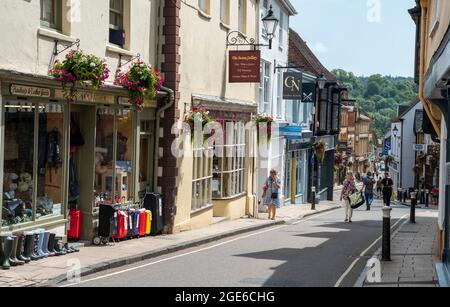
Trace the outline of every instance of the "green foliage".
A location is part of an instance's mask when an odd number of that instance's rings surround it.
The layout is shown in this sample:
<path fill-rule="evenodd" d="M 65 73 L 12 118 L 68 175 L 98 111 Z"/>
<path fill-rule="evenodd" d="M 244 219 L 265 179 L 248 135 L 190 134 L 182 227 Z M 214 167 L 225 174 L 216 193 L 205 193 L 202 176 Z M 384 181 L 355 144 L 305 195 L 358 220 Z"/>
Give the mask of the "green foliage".
<path fill-rule="evenodd" d="M 378 137 L 382 136 L 389 130 L 391 121 L 397 114 L 397 109 L 399 105 L 408 105 L 413 98 L 417 96 L 418 88 L 413 78 L 401 77 L 383 76 L 379 74 L 373 75 L 369 77 L 356 77 L 353 73 L 340 69 L 336 69 L 331 72 L 349 89 L 349 98 L 356 100 L 356 105 L 362 108 L 374 120 L 373 129 Z"/>

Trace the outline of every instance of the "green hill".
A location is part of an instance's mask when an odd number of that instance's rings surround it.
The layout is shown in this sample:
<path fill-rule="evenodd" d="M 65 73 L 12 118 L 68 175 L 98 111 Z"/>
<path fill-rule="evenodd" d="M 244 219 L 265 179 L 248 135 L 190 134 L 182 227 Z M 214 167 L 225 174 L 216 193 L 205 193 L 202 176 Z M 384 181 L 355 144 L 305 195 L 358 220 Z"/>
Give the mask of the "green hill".
<path fill-rule="evenodd" d="M 331 72 L 349 89 L 349 99 L 356 99 L 356 105 L 360 107 L 371 116 L 374 121 L 374 132 L 380 137 L 389 130 L 391 120 L 396 117 L 397 107 L 400 105 L 408 105 L 411 101 L 418 93 L 418 87 L 415 83 L 413 78 L 401 77 L 383 76 L 378 74 L 367 77 L 356 77 L 353 73 L 340 69 L 336 69 Z"/>

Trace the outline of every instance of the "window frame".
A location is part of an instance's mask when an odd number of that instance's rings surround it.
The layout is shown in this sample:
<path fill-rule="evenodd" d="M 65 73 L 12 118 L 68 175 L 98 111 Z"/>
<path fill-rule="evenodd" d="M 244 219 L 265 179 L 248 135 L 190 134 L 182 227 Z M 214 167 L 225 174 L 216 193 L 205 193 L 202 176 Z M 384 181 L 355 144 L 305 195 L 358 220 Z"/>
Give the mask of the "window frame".
<path fill-rule="evenodd" d="M 56 31 L 62 33 L 62 26 L 63 4 L 63 0 L 40 0 L 40 25 L 46 28 L 48 28 Z M 51 2 L 53 18 L 55 20 L 51 21 L 43 20 L 44 16 L 43 17 L 44 9 L 44 2 L 47 2 L 45 1 L 49 1 Z"/>
<path fill-rule="evenodd" d="M 211 10 L 210 7 L 210 0 L 198 0 L 198 10 L 202 13 L 207 14 L 205 15 L 210 15 Z"/>
<path fill-rule="evenodd" d="M 230 0 L 220 0 L 220 19 L 223 24 L 228 25 L 230 24 Z"/>
<path fill-rule="evenodd" d="M 125 16 L 125 0 L 110 0 L 109 11 L 109 29 L 116 30 L 125 30 L 124 22 Z M 121 25 L 111 24 L 111 14 L 113 14 L 118 15 L 121 20 Z M 113 8 L 111 4 L 114 1 L 120 1 L 121 5 L 121 10 L 119 10 L 115 8 Z"/>
<path fill-rule="evenodd" d="M 213 180 L 218 180 L 220 185 L 220 193 L 216 195 L 212 194 L 213 200 L 221 200 L 232 199 L 246 194 L 246 166 L 245 155 L 247 148 L 245 123 L 240 121 L 226 120 L 218 120 L 224 128 L 224 136 L 225 140 L 224 145 L 215 145 L 215 152 L 221 151 L 223 153 L 221 157 L 216 158 L 219 164 L 217 169 L 214 168 L 214 164 L 212 165 L 213 173 Z M 232 130 L 233 135 L 229 136 Z M 228 186 L 228 190 L 224 188 Z M 227 186 L 225 183 L 227 180 Z"/>
<path fill-rule="evenodd" d="M 213 160 L 212 155 L 213 147 L 211 146 L 205 147 L 204 144 L 197 147 L 194 143 L 193 154 L 193 166 L 192 184 L 191 207 L 191 213 L 194 213 L 198 211 L 204 210 L 212 205 L 212 191 L 213 169 Z M 196 193 L 198 184 L 200 184 L 200 193 Z"/>
<path fill-rule="evenodd" d="M 2 109 L 0 116 L 1 123 L 4 127 L 6 118 L 4 113 L 7 112 L 6 104 L 11 103 L 33 109 L 33 126 L 35 132 L 33 138 L 33 163 L 32 186 L 32 215 L 30 221 L 6 226 L 2 226 L 3 220 L 0 214 L 0 232 L 9 231 L 13 231 L 52 222 L 63 220 L 67 213 L 68 203 L 68 180 L 65 178 L 68 177 L 69 167 L 69 137 L 65 127 L 70 120 L 69 109 L 68 105 L 59 101 L 51 102 L 43 100 L 19 101 L 16 99 L 5 99 L 0 101 Z M 38 167 L 39 161 L 39 137 L 40 133 L 39 118 L 40 110 L 42 105 L 56 105 L 62 109 L 64 124 L 64 128 L 61 135 L 62 141 L 60 145 L 61 151 L 61 179 L 61 213 L 58 215 L 50 215 L 37 217 L 37 205 L 39 180 L 38 180 L 40 171 Z M 0 190 L 3 194 L 4 173 L 4 162 L 5 136 L 3 130 L 0 136 L 2 140 L 0 144 L 1 161 L 0 162 L 2 174 L 0 174 L 0 181 L 1 185 Z M 3 209 L 3 196 L 0 200 L 0 209 Z"/>
<path fill-rule="evenodd" d="M 238 31 L 243 34 L 246 35 L 247 33 L 247 1 L 245 0 L 238 0 Z"/>

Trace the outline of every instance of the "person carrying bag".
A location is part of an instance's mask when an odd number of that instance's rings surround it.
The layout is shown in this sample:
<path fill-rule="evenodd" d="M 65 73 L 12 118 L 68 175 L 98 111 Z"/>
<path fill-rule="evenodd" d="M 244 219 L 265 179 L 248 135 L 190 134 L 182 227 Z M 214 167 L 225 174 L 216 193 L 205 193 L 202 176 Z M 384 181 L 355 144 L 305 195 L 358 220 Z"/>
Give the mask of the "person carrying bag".
<path fill-rule="evenodd" d="M 352 223 L 353 212 L 354 208 L 352 207 L 351 200 L 350 196 L 354 195 L 356 190 L 356 186 L 354 176 L 352 172 L 348 172 L 347 176 L 344 182 L 343 187 L 341 194 L 340 201 L 344 201 L 344 205 L 346 216 L 345 222 Z"/>
<path fill-rule="evenodd" d="M 270 175 L 265 184 L 263 188 L 263 193 L 262 197 L 264 200 L 264 206 L 268 206 L 269 220 L 275 220 L 276 216 L 276 210 L 281 207 L 280 197 L 281 187 L 281 181 L 278 176 L 278 172 L 275 170 L 271 170 Z"/>

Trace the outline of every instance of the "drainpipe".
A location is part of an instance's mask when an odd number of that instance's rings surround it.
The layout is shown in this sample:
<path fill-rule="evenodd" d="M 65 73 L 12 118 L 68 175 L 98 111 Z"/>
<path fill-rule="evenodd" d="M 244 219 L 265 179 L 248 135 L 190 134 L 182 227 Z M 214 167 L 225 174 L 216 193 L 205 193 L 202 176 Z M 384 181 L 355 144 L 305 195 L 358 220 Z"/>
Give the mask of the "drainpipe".
<path fill-rule="evenodd" d="M 161 91 L 167 93 L 168 95 L 167 99 L 167 103 L 157 110 L 156 114 L 155 133 L 154 159 L 154 172 L 153 191 L 156 192 L 158 187 L 158 177 L 159 147 L 160 129 L 161 115 L 168 109 L 174 105 L 175 101 L 175 94 L 173 90 L 169 88 L 165 87 L 161 87 Z"/>

